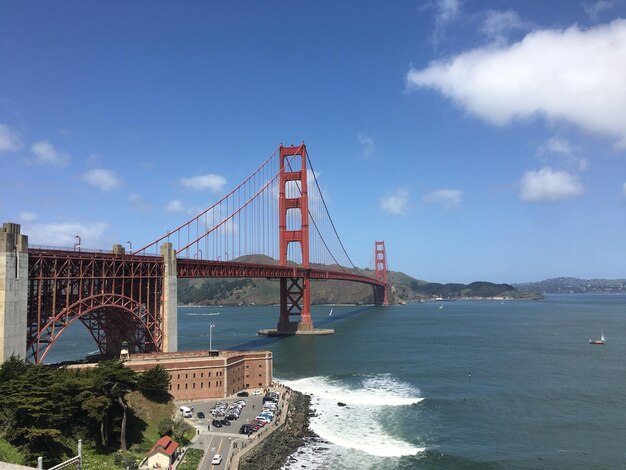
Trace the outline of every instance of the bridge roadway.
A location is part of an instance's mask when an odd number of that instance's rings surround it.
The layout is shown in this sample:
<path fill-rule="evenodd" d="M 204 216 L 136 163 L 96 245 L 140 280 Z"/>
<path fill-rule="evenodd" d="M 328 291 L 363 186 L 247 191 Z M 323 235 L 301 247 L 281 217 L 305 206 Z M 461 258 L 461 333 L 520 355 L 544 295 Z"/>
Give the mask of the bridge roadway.
<path fill-rule="evenodd" d="M 177 278 L 266 278 L 271 279 L 304 277 L 316 280 L 337 280 L 363 283 L 380 288 L 384 288 L 386 284 L 373 278 L 348 271 L 327 269 L 319 267 L 284 266 L 265 264 L 177 258 Z M 83 250 L 79 251 L 39 247 L 29 247 L 30 264 L 34 263 L 36 259 L 41 259 L 60 267 L 62 263 L 68 261 L 76 265 L 76 269 L 69 269 L 66 274 L 75 277 L 79 273 L 87 273 L 82 267 L 87 263 L 100 262 L 105 263 L 115 262 L 135 264 L 149 264 L 158 266 L 157 271 L 162 272 L 164 260 L 159 256 L 116 253 L 100 250 Z M 113 270 L 122 277 L 133 277 L 134 268 L 129 271 Z M 54 270 L 48 274 L 56 277 L 65 275 Z M 93 276 L 97 274 L 90 270 Z"/>
<path fill-rule="evenodd" d="M 27 357 L 38 363 L 44 360 L 50 348 L 72 322 L 80 321 L 87 327 L 101 351 L 106 354 L 117 354 L 125 341 L 131 350 L 144 351 L 177 351 L 177 278 L 264 278 L 285 280 L 288 290 L 285 297 L 281 297 L 281 310 L 277 329 L 284 333 L 299 331 L 315 332 L 308 312 L 310 299 L 305 291 L 308 287 L 303 280 L 337 280 L 364 283 L 373 287 L 375 304 L 383 306 L 385 299 L 385 283 L 373 278 L 346 271 L 326 269 L 318 266 L 308 267 L 177 258 L 170 246 L 166 246 L 162 256 L 126 254 L 119 244 L 112 252 L 34 247 L 28 248 L 28 271 L 16 277 L 27 280 L 22 301 L 26 301 L 26 318 L 22 320 L 17 308 L 10 323 L 23 322 L 25 345 L 20 331 L 9 351 L 26 351 Z M 297 322 L 289 321 L 289 315 L 300 316 Z"/>

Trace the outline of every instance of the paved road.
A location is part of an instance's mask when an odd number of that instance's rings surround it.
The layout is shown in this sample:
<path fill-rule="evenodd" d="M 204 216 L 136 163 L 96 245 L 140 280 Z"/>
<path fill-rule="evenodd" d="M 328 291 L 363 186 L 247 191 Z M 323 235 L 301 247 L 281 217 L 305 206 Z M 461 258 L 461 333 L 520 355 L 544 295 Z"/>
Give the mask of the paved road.
<path fill-rule="evenodd" d="M 263 394 L 246 397 L 229 397 L 225 399 L 196 401 L 183 404 L 194 408 L 192 419 L 187 419 L 199 432 L 199 436 L 192 446 L 205 450 L 205 456 L 198 470 L 219 470 L 226 469 L 229 456 L 233 445 L 240 446 L 250 440 L 248 436 L 239 434 L 239 427 L 253 420 L 261 411 Z M 232 421 L 230 426 L 224 426 L 220 428 L 211 425 L 213 418 L 209 411 L 217 401 L 223 401 L 230 404 L 241 399 L 246 401 L 246 405 L 243 409 L 238 420 Z M 218 453 L 222 456 L 222 463 L 218 465 L 211 465 L 212 457 Z M 197 418 L 197 412 L 203 412 L 206 418 Z"/>
<path fill-rule="evenodd" d="M 205 455 L 201 465 L 199 466 L 199 470 L 209 470 L 224 469 L 226 466 L 231 444 L 227 436 L 214 434 L 202 434 L 193 446 L 205 450 Z M 214 455 L 218 453 L 222 455 L 222 463 L 219 465 L 212 465 L 211 462 Z"/>

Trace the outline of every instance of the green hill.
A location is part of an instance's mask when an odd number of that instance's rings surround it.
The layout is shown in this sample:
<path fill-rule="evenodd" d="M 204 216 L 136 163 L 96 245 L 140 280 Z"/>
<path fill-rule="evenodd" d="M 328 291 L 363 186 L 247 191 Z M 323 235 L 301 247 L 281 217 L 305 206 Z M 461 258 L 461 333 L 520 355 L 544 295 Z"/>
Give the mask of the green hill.
<path fill-rule="evenodd" d="M 266 305 L 279 303 L 279 281 L 259 278 L 235 278 L 233 279 L 178 279 L 178 300 L 180 304 L 189 305 Z M 482 281 L 469 284 L 452 283 L 442 284 L 419 280 L 401 272 L 389 271 L 388 278 L 393 290 L 390 297 L 390 303 L 399 303 L 436 297 L 451 299 L 477 297 L 495 297 L 504 296 L 516 298 L 533 297 L 533 294 L 522 294 L 509 284 L 496 284 Z M 313 304 L 364 304 L 373 302 L 372 288 L 365 284 L 331 280 L 315 280 L 311 282 L 312 289 L 311 296 Z M 272 264 L 277 264 L 276 260 L 263 256 L 250 255 L 236 259 L 237 262 Z M 374 271 L 368 269 L 351 271 L 374 278 Z M 339 267 L 330 267 L 336 269 L 344 269 Z"/>

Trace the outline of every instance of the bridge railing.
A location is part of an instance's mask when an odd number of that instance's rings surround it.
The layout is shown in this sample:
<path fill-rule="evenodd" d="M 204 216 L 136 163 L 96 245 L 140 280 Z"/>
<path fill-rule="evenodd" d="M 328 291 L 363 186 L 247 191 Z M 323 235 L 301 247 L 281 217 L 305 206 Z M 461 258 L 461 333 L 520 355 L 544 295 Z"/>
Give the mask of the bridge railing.
<path fill-rule="evenodd" d="M 79 252 L 96 253 L 101 253 L 112 254 L 113 250 L 96 249 L 82 248 L 77 249 L 73 247 L 46 246 L 44 245 L 29 245 L 29 249 L 39 250 L 60 251 L 73 251 L 79 253 Z"/>

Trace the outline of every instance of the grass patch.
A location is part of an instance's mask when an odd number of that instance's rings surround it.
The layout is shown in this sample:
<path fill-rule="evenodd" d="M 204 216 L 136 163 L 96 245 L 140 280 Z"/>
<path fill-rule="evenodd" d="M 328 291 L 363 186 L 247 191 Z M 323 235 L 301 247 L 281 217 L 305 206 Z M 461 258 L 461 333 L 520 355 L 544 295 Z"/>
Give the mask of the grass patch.
<path fill-rule="evenodd" d="M 159 424 L 162 420 L 170 418 L 175 415 L 175 405 L 171 402 L 163 404 L 150 401 L 139 392 L 131 392 L 127 397 L 129 405 L 137 419 L 142 420 L 146 426 L 141 437 L 141 441 L 132 444 L 127 452 L 117 452 L 106 454 L 97 453 L 95 449 L 85 446 L 83 451 L 85 461 L 84 470 L 115 470 L 124 469 L 133 462 L 139 463 L 145 458 L 147 453 L 161 436 L 159 432 Z"/>
<path fill-rule="evenodd" d="M 20 465 L 24 465 L 25 461 L 24 456 L 20 454 L 19 450 L 8 442 L 2 438 L 0 438 L 0 462 L 6 462 Z"/>
<path fill-rule="evenodd" d="M 178 470 L 196 470 L 198 467 L 201 460 L 204 455 L 204 450 L 195 448 L 189 448 L 183 460 L 179 466 L 178 465 Z"/>
<path fill-rule="evenodd" d="M 87 448 L 85 445 L 83 448 L 83 470 L 118 470 L 119 467 L 116 466 L 114 462 L 114 454 L 100 454 L 96 452 L 93 448 Z"/>
<path fill-rule="evenodd" d="M 137 416 L 145 422 L 147 426 L 143 433 L 143 440 L 131 446 L 130 451 L 134 453 L 147 453 L 158 440 L 161 436 L 159 432 L 159 423 L 165 419 L 172 418 L 175 414 L 175 406 L 173 402 L 169 402 L 164 404 L 153 402 L 147 399 L 139 392 L 132 392 L 127 397 L 129 405 Z"/>

